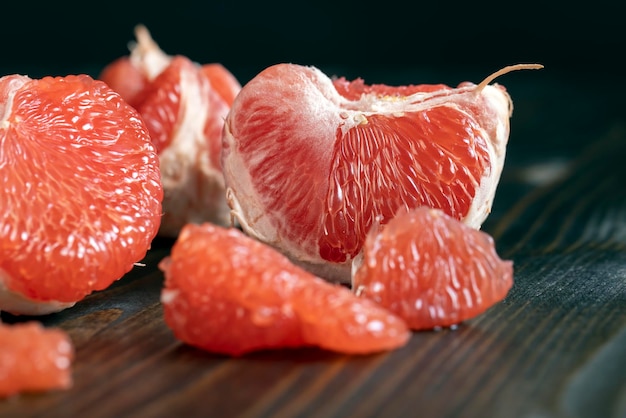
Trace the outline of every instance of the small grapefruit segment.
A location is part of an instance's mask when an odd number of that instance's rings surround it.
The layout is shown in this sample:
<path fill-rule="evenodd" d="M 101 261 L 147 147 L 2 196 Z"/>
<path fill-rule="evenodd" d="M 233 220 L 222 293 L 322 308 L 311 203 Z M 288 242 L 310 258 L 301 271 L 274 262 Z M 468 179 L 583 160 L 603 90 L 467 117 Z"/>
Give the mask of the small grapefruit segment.
<path fill-rule="evenodd" d="M 74 356 L 74 350 L 72 342 L 69 337 L 63 330 L 56 328 L 45 328 L 35 320 L 23 323 L 11 325 L 0 324 L 0 376 L 0 398 L 7 397 L 23 392 L 35 392 L 70 388 L 72 384 L 71 366 Z"/>
<path fill-rule="evenodd" d="M 42 314 L 69 306 L 94 291 L 104 289 L 127 272 L 145 256 L 160 225 L 162 192 L 158 158 L 145 125 L 136 110 L 102 82 L 85 75 L 61 77 L 47 77 L 37 80 L 24 76 L 13 75 L 0 78 L 0 232 L 0 309 L 17 314 Z"/>
<path fill-rule="evenodd" d="M 233 215 L 248 234 L 275 247 L 311 272 L 329 279 L 349 282 L 351 261 L 359 254 L 366 236 L 376 219 L 385 224 L 399 208 L 408 209 L 425 205 L 439 209 L 477 229 L 489 214 L 503 165 L 511 112 L 511 100 L 503 86 L 463 83 L 456 88 L 439 85 L 393 87 L 382 85 L 367 86 L 360 80 L 349 82 L 341 78 L 333 81 L 316 68 L 290 64 L 277 64 L 264 70 L 245 85 L 235 100 L 226 120 L 222 150 L 222 161 L 228 199 Z"/>
<path fill-rule="evenodd" d="M 139 25 L 135 28 L 137 42 L 132 44 L 130 54 L 113 61 L 103 69 L 99 77 L 117 91 L 138 110 L 145 122 L 159 154 L 164 191 L 163 216 L 159 233 L 164 236 L 175 237 L 186 222 L 200 223 L 207 221 L 224 225 L 230 222 L 229 210 L 225 197 L 225 189 L 220 160 L 223 122 L 235 97 L 241 88 L 237 80 L 223 65 L 216 63 L 200 65 L 181 55 L 171 56 L 165 53 L 151 37 L 146 27 Z"/>
<path fill-rule="evenodd" d="M 403 318 L 411 329 L 418 330 L 455 325 L 481 314 L 506 296 L 513 283 L 513 262 L 501 260 L 496 252 L 493 239 L 486 233 L 469 227 L 439 210 L 421 207 L 408 211 L 401 211 L 385 225 L 372 229 L 364 245 L 362 257 L 354 261 L 353 289 L 359 296 L 369 298 Z"/>
<path fill-rule="evenodd" d="M 360 299 L 345 287 L 329 283 L 294 265 L 280 253 L 232 228 L 228 229 L 207 223 L 200 225 L 190 224 L 184 227 L 172 249 L 171 255 L 159 264 L 165 275 L 165 285 L 162 292 L 165 320 L 179 339 L 189 344 L 209 351 L 231 355 L 240 355 L 257 350 L 307 346 L 314 346 L 345 353 L 362 354 L 397 348 L 408 342 L 409 332 L 402 320 L 366 299 Z"/>

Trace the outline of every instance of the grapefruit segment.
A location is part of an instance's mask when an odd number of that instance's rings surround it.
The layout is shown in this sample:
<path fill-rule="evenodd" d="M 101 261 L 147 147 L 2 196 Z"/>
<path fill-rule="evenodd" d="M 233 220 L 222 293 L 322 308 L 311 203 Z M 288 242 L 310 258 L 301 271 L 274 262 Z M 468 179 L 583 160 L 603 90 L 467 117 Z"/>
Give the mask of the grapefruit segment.
<path fill-rule="evenodd" d="M 37 322 L 32 321 L 14 325 L 5 325 L 0 323 L 0 383 L 0 398 L 8 397 L 23 392 L 35 392 L 70 388 L 72 384 L 71 366 L 74 356 L 74 347 L 69 337 L 63 330 L 56 328 L 46 329 Z"/>
<path fill-rule="evenodd" d="M 152 141 L 159 153 L 170 144 L 178 122 L 182 104 L 182 94 L 184 79 L 195 77 L 195 65 L 185 57 L 178 56 L 173 58 L 169 65 L 151 82 L 147 83 L 137 96 L 135 106 L 142 116 L 149 130 Z M 190 81 L 195 87 L 196 80 Z"/>
<path fill-rule="evenodd" d="M 182 231 L 172 249 L 171 255 L 159 264 L 165 275 L 165 285 L 162 292 L 165 320 L 178 338 L 189 344 L 209 351 L 231 355 L 240 355 L 257 350 L 309 346 L 315 346 L 344 353 L 363 354 L 400 347 L 408 340 L 409 334 L 403 321 L 370 301 L 359 299 L 345 287 L 331 284 L 295 266 L 284 256 L 267 246 L 246 236 L 237 229 L 228 229 L 207 223 L 202 225 L 189 224 Z"/>
<path fill-rule="evenodd" d="M 469 227 L 439 210 L 425 207 L 421 207 L 408 211 L 401 211 L 385 225 L 374 227 L 367 237 L 362 255 L 354 264 L 353 288 L 358 295 L 372 300 L 403 318 L 410 328 L 417 330 L 455 325 L 482 313 L 505 297 L 513 284 L 513 265 L 511 261 L 502 261 L 497 254 L 493 240 L 488 234 Z"/>
<path fill-rule="evenodd" d="M 210 81 L 212 86 L 224 103 L 230 106 L 241 88 L 241 85 L 234 75 L 220 63 L 210 63 L 201 65 L 201 70 L 205 77 Z"/>

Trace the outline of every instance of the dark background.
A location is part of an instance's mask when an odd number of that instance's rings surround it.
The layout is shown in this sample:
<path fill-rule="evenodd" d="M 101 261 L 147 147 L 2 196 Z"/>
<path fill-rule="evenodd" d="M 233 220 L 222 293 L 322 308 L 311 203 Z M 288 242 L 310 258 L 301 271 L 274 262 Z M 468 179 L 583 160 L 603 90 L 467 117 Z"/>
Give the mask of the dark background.
<path fill-rule="evenodd" d="M 352 77 L 362 76 L 369 82 L 405 83 L 440 82 L 457 83 L 471 77 L 481 77 L 503 66 L 519 62 L 539 62 L 546 66 L 544 73 L 576 83 L 605 83 L 605 77 L 620 76 L 624 69 L 617 64 L 626 49 L 621 7 L 600 2 L 554 2 L 538 1 L 478 3 L 466 2 L 345 2 L 325 0 L 277 1 L 182 0 L 170 2 L 133 2 L 129 1 L 85 2 L 71 0 L 63 2 L 12 2 L 3 4 L 0 28 L 0 74 L 19 73 L 35 77 L 83 72 L 96 75 L 105 64 L 128 52 L 127 45 L 133 38 L 133 27 L 138 23 L 145 24 L 161 47 L 169 54 L 181 54 L 201 63 L 222 62 L 244 83 L 266 66 L 279 62 L 290 62 L 318 66 L 324 70 Z"/>

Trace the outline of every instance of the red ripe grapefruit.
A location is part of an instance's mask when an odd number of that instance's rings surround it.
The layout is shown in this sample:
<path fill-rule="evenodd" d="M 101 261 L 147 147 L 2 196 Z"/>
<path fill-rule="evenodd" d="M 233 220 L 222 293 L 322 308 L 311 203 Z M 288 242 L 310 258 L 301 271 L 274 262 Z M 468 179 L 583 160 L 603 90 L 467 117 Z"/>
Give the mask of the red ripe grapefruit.
<path fill-rule="evenodd" d="M 223 121 L 233 101 L 241 86 L 233 75 L 223 66 L 217 63 L 200 65 L 181 55 L 171 56 L 161 50 L 144 26 L 139 25 L 136 29 L 137 44 L 133 44 L 129 55 L 117 59 L 105 67 L 99 77 L 120 94 L 138 110 L 147 125 L 153 141 L 159 153 L 164 191 L 163 216 L 159 233 L 165 236 L 176 236 L 185 223 L 208 221 L 224 225 L 230 222 L 229 208 L 226 203 L 220 157 Z"/>
<path fill-rule="evenodd" d="M 159 264 L 165 275 L 165 285 L 161 296 L 166 322 L 180 340 L 205 350 L 231 355 L 240 355 L 256 350 L 308 346 L 315 346 L 346 353 L 363 354 L 400 347 L 408 341 L 409 333 L 403 321 L 367 299 L 360 299 L 345 287 L 329 283 L 294 265 L 280 253 L 232 228 L 228 229 L 207 223 L 200 225 L 190 224 L 184 227 L 172 249 L 171 255 Z"/>
<path fill-rule="evenodd" d="M 358 295 L 369 298 L 403 318 L 411 328 L 417 330 L 454 325 L 480 314 L 504 298 L 513 284 L 513 262 L 501 260 L 496 252 L 493 239 L 484 232 L 471 228 L 437 209 L 422 207 L 408 211 L 401 211 L 385 225 L 378 229 L 374 227 L 367 237 L 362 255 L 354 264 L 353 288 Z"/>
<path fill-rule="evenodd" d="M 86 75 L 37 79 L 11 74 L 0 79 L 0 309 L 17 314 L 40 314 L 61 309 L 71 305 L 95 290 L 104 289 L 127 272 L 144 257 L 160 225 L 162 192 L 158 158 L 145 125 L 137 112 L 105 84 Z"/>
<path fill-rule="evenodd" d="M 74 348 L 68 335 L 60 329 L 53 328 L 47 329 L 37 322 L 31 321 L 29 322 L 8 326 L 0 323 L 0 374 L 0 398 L 11 396 L 23 392 L 45 391 L 56 389 L 67 389 L 72 385 L 71 364 L 74 357 Z"/>
<path fill-rule="evenodd" d="M 233 215 L 248 234 L 279 249 L 295 262 L 328 279 L 350 281 L 350 263 L 360 252 L 367 233 L 377 218 L 384 224 L 401 208 L 411 208 L 425 205 L 439 209 L 475 228 L 479 227 L 490 211 L 504 160 L 511 112 L 511 99 L 502 86 L 489 84 L 491 77 L 478 86 L 465 82 L 456 89 L 440 85 L 395 87 L 381 85 L 367 86 L 361 81 L 331 80 L 316 68 L 290 64 L 277 64 L 264 70 L 245 85 L 235 100 L 225 122 L 222 161 L 228 199 Z"/>

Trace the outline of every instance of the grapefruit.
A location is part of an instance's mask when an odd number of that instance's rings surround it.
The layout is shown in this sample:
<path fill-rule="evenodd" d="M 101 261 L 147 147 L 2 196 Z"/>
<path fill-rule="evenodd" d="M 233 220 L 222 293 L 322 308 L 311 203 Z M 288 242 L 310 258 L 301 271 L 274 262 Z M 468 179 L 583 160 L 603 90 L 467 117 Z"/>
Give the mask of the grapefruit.
<path fill-rule="evenodd" d="M 43 314 L 64 309 L 94 291 L 103 289 L 120 278 L 145 256 L 160 225 L 162 192 L 158 157 L 145 125 L 136 111 L 104 83 L 85 75 L 36 79 L 20 75 L 9 75 L 0 79 L 0 309 L 15 314 Z"/>
<path fill-rule="evenodd" d="M 482 313 L 505 297 L 513 284 L 513 265 L 511 261 L 504 261 L 499 258 L 492 237 L 485 232 L 474 229 L 439 210 L 422 206 L 408 211 L 400 211 L 382 227 L 375 226 L 368 235 L 361 254 L 354 264 L 353 290 L 360 296 L 369 298 L 403 318 L 411 329 L 418 330 L 455 325 Z"/>
<path fill-rule="evenodd" d="M 72 384 L 71 366 L 74 356 L 74 348 L 71 340 L 64 330 L 57 328 L 45 328 L 35 320 L 23 323 L 8 326 L 0 323 L 0 387 L 0 398 L 8 397 L 23 392 L 29 392 L 44 391 L 56 389 L 68 389 Z"/>
<path fill-rule="evenodd" d="M 207 223 L 201 225 L 191 224 L 185 226 L 173 246 L 170 256 L 162 260 L 159 267 L 164 271 L 165 283 L 161 298 L 166 322 L 178 338 L 186 343 L 208 351 L 236 356 L 258 350 L 310 346 L 351 354 L 363 354 L 396 348 L 405 344 L 409 337 L 409 330 L 401 319 L 367 299 L 360 299 L 345 287 L 325 281 L 292 264 L 287 258 L 275 250 L 243 234 L 239 229 L 222 227 Z"/>
<path fill-rule="evenodd" d="M 436 208 L 474 228 L 479 228 L 489 213 L 504 162 L 512 105 L 511 99 L 503 86 L 489 84 L 498 73 L 478 85 L 466 82 L 455 88 L 439 85 L 393 87 L 382 85 L 366 86 L 362 80 L 349 82 L 341 78 L 333 81 L 317 68 L 291 64 L 277 64 L 265 69 L 246 84 L 236 98 L 225 122 L 222 155 L 222 163 L 228 201 L 233 217 L 249 235 L 278 249 L 298 264 L 327 279 L 350 282 L 351 261 L 360 253 L 367 233 L 377 219 L 384 224 L 401 208 L 425 206 Z M 501 72 L 541 66 L 522 64 L 506 68 Z"/>
<path fill-rule="evenodd" d="M 165 53 L 151 37 L 145 25 L 138 25 L 135 30 L 137 42 L 131 45 L 130 55 L 116 59 L 104 68 L 99 77 L 120 94 L 139 111 L 147 126 L 159 154 L 164 191 L 163 214 L 159 235 L 175 237 L 186 222 L 200 223 L 208 221 L 224 225 L 229 223 L 229 209 L 225 199 L 225 189 L 220 160 L 223 121 L 233 101 L 241 86 L 235 77 L 220 63 L 199 64 L 182 55 L 171 56 Z"/>

